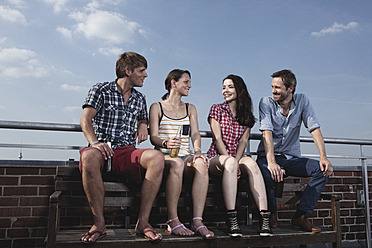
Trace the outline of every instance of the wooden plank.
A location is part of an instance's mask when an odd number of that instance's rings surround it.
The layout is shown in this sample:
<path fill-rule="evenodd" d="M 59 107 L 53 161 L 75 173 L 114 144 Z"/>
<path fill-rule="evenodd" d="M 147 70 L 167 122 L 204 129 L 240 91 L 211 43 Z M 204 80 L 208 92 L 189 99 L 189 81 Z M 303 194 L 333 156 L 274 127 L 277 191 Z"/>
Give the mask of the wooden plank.
<path fill-rule="evenodd" d="M 61 181 L 57 180 L 55 183 L 55 190 L 62 191 L 68 191 L 83 192 L 83 188 L 82 183 L 81 181 Z M 113 182 L 104 182 L 105 191 L 108 192 L 131 192 L 130 188 L 123 183 Z"/>
<path fill-rule="evenodd" d="M 152 244 L 147 240 L 141 237 L 135 236 L 134 229 L 107 229 L 108 236 L 96 243 L 93 247 L 108 247 L 106 248 L 119 247 L 144 248 L 157 246 L 162 248 L 175 247 L 190 247 L 194 248 L 201 247 L 256 247 L 281 246 L 317 243 L 325 243 L 334 242 L 336 239 L 336 232 L 331 230 L 326 230 L 319 233 L 303 232 L 294 230 L 288 226 L 274 229 L 274 235 L 270 237 L 260 237 L 258 234 L 258 226 L 242 226 L 243 237 L 239 239 L 233 239 L 226 235 L 223 228 L 211 227 L 210 229 L 216 234 L 217 239 L 209 241 L 205 241 L 200 237 L 179 237 L 167 234 L 161 229 L 157 229 L 163 236 L 163 240 L 157 244 Z M 79 230 L 62 230 L 57 237 L 57 247 L 82 247 L 79 239 L 83 231 Z"/>

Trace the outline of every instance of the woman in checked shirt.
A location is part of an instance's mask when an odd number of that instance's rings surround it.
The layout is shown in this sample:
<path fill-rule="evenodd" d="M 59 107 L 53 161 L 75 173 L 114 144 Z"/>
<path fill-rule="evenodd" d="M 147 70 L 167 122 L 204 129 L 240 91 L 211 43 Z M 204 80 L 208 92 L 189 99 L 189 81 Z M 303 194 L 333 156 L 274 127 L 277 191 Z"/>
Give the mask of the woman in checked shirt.
<path fill-rule="evenodd" d="M 238 224 L 237 213 L 235 209 L 237 189 L 237 182 L 241 174 L 248 176 L 249 183 L 253 197 L 260 211 L 260 224 L 261 222 L 260 233 L 261 236 L 268 236 L 272 234 L 269 223 L 270 212 L 267 211 L 268 207 L 264 180 L 257 164 L 252 158 L 244 155 L 251 129 L 255 123 L 255 119 L 252 110 L 252 101 L 242 77 L 235 75 L 229 75 L 223 81 L 223 85 L 222 94 L 225 100 L 224 103 L 212 105 L 208 117 L 208 121 L 210 125 L 213 136 L 213 140 L 208 152 L 208 157 L 210 161 L 209 171 L 212 176 L 221 176 L 224 199 L 227 212 L 227 218 L 226 225 L 228 229 L 228 234 L 232 237 L 239 237 L 243 235 Z"/>

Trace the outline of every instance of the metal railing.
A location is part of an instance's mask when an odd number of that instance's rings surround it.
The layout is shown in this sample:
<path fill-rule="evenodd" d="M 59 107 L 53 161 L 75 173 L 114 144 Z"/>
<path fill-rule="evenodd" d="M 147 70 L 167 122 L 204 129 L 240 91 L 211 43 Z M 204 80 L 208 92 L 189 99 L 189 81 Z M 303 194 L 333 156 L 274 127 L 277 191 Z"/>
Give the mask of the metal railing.
<path fill-rule="evenodd" d="M 369 200 L 368 177 L 368 170 L 367 159 L 372 159 L 372 157 L 365 156 L 365 152 L 364 150 L 365 146 L 372 146 L 372 140 L 362 139 L 331 138 L 324 138 L 324 142 L 328 144 L 353 145 L 356 145 L 360 147 L 360 155 L 354 156 L 346 156 L 342 155 L 330 156 L 328 157 L 347 159 L 359 159 L 361 164 L 361 169 L 363 180 L 364 203 L 365 207 L 366 223 L 367 248 L 371 248 L 371 229 Z M 76 124 L 47 123 L 37 122 L 4 121 L 0 120 L 0 129 L 10 129 L 33 130 L 59 131 L 68 132 L 82 132 L 80 125 Z M 0 147 L 5 148 L 23 148 L 46 149 L 73 150 L 78 150 L 84 147 L 80 146 L 52 145 L 21 144 L 14 144 L 0 143 Z M 306 137 L 300 136 L 300 142 L 309 143 L 313 143 L 312 137 Z M 211 131 L 200 131 L 201 137 L 208 138 L 212 137 Z M 261 140 L 261 134 L 251 133 L 250 140 Z M 250 145 L 249 142 L 246 151 L 249 154 L 255 155 L 255 153 L 250 151 Z M 318 157 L 318 155 L 308 154 L 302 154 L 307 157 Z"/>

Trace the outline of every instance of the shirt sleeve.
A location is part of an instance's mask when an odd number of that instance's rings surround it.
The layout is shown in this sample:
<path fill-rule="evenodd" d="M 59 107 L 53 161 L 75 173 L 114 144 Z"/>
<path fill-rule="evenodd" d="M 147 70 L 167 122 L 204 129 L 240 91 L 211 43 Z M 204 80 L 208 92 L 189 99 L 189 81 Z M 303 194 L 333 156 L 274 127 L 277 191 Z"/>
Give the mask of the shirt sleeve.
<path fill-rule="evenodd" d="M 94 108 L 98 111 L 97 112 L 101 109 L 103 102 L 100 87 L 99 89 L 98 85 L 94 85 L 89 91 L 87 97 L 86 97 L 82 106 L 83 109 L 89 106 Z"/>
<path fill-rule="evenodd" d="M 268 97 L 264 97 L 266 98 L 262 98 L 259 103 L 259 121 L 260 125 L 259 129 L 261 132 L 264 131 L 273 131 L 272 114 L 273 109 Z"/>
<path fill-rule="evenodd" d="M 304 125 L 310 133 L 314 130 L 321 127 L 320 126 L 320 125 L 315 114 L 315 112 L 308 98 L 304 95 L 301 96 L 303 97 L 302 102 L 304 107 L 302 115 Z"/>
<path fill-rule="evenodd" d="M 148 120 L 148 114 L 146 100 L 145 96 L 143 96 L 141 100 L 142 100 L 142 107 L 140 111 L 138 116 L 138 120 Z"/>
<path fill-rule="evenodd" d="M 217 122 L 221 123 L 221 113 L 222 113 L 221 109 L 217 104 L 213 104 L 210 109 L 208 116 L 208 123 L 210 123 L 209 119 L 212 118 L 216 120 Z"/>

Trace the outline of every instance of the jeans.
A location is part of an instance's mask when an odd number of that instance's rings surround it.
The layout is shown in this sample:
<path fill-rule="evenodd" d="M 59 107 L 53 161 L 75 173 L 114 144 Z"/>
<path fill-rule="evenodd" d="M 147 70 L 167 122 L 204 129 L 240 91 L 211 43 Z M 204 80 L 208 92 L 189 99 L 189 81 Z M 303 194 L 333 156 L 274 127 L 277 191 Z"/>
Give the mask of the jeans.
<path fill-rule="evenodd" d="M 295 158 L 288 159 L 283 155 L 275 156 L 276 162 L 279 165 L 285 170 L 287 176 L 306 177 L 311 177 L 309 182 L 303 193 L 302 197 L 297 209 L 308 213 L 312 213 L 314 208 L 325 185 L 329 177 L 325 177 L 320 169 L 319 161 L 313 159 L 303 158 Z M 274 195 L 275 191 L 275 181 L 271 177 L 270 171 L 267 168 L 268 166 L 266 157 L 260 155 L 257 159 L 257 163 L 262 173 L 265 183 L 266 188 L 269 207 L 269 211 L 274 214 L 277 210 L 276 199 Z"/>

